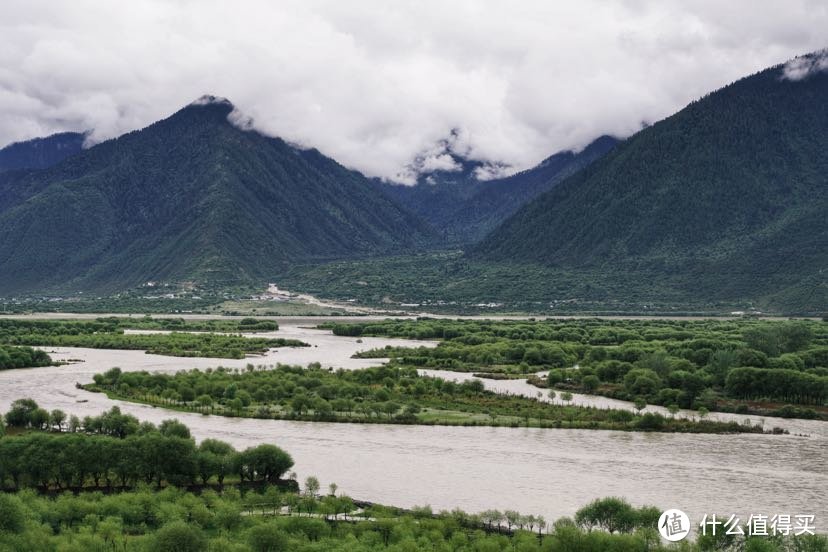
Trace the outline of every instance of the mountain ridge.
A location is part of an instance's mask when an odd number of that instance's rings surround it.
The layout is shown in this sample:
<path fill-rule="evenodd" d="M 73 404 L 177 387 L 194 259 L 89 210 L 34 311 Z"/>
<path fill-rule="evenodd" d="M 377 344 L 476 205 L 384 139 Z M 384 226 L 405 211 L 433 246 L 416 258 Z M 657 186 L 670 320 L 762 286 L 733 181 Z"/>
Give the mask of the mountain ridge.
<path fill-rule="evenodd" d="M 551 155 L 535 166 L 507 177 L 485 180 L 475 178 L 476 165 L 461 158 L 460 163 L 461 171 L 442 172 L 420 175 L 416 184 L 412 185 L 382 183 L 379 188 L 412 212 L 430 223 L 442 236 L 442 241 L 451 244 L 467 244 L 477 242 L 525 203 L 552 188 L 566 177 L 582 169 L 614 148 L 621 141 L 605 134 L 597 138 L 580 151 L 565 150 Z"/>
<path fill-rule="evenodd" d="M 549 266 L 639 272 L 675 280 L 677 286 L 715 297 L 755 298 L 811 293 L 817 308 L 827 309 L 825 271 L 828 267 L 828 229 L 825 222 L 828 211 L 828 106 L 828 72 L 819 72 L 799 80 L 786 79 L 783 64 L 739 80 L 692 103 L 675 114 L 637 133 L 603 158 L 523 207 L 468 253 L 478 260 L 534 262 Z"/>
<path fill-rule="evenodd" d="M 227 119 L 234 108 L 229 102 L 199 102 L 188 105 L 167 118 L 91 148 L 50 168 L 17 174 L 0 183 L 0 197 L 9 197 L 8 187 L 31 190 L 31 194 L 18 194 L 16 203 L 0 203 L 0 234 L 20 236 L 20 241 L 0 243 L 0 289 L 6 292 L 57 288 L 113 290 L 151 280 L 201 278 L 213 281 L 259 281 L 294 260 L 324 259 L 401 250 L 428 239 L 430 229 L 384 196 L 377 194 L 366 178 L 315 152 L 303 152 L 281 140 L 237 127 Z M 32 221 L 40 221 L 35 231 Z"/>
<path fill-rule="evenodd" d="M 81 152 L 87 135 L 86 133 L 70 132 L 62 132 L 43 137 L 12 143 L 0 149 L 0 171 L 35 169 L 46 168 L 60 162 L 64 159 Z"/>

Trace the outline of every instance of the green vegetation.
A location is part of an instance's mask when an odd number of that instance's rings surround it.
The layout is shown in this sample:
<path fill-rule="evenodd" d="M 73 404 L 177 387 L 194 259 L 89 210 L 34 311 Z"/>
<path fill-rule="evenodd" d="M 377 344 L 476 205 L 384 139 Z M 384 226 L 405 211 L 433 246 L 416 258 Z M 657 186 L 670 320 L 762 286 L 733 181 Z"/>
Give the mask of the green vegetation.
<path fill-rule="evenodd" d="M 176 356 L 228 358 L 243 358 L 248 354 L 265 353 L 269 348 L 288 346 L 307 346 L 302 341 L 279 338 L 249 338 L 238 335 L 230 335 L 211 333 L 188 333 L 215 331 L 259 331 L 275 329 L 277 324 L 267 320 L 245 319 L 234 321 L 185 321 L 178 319 L 156 319 L 145 318 L 102 318 L 92 321 L 0 319 L 0 344 L 35 346 L 59 346 L 110 349 L 145 350 L 149 353 Z M 182 331 L 166 334 L 124 334 L 125 328 L 170 330 L 177 329 Z"/>
<path fill-rule="evenodd" d="M 11 144 L 0 149 L 0 172 L 11 170 L 47 168 L 61 161 L 67 157 L 81 152 L 86 137 L 85 133 L 63 132 L 44 137 Z M 0 203 L 2 203 L 2 188 L 0 188 Z"/>
<path fill-rule="evenodd" d="M 350 316 L 359 315 L 359 313 L 350 312 L 343 308 L 322 306 L 298 300 L 279 301 L 244 299 L 234 299 L 225 301 L 207 309 L 203 312 L 210 314 L 218 314 L 228 316 L 333 316 L 346 315 Z"/>
<path fill-rule="evenodd" d="M 34 349 L 30 347 L 23 347 L 9 346 L 0 344 L 0 370 L 20 368 L 47 366 L 52 364 L 52 361 L 48 354 L 40 350 Z"/>
<path fill-rule="evenodd" d="M 822 106 L 828 89 L 828 73 L 820 72 L 798 81 L 783 79 L 781 67 L 774 67 L 743 79 L 710 94 L 619 144 L 612 152 L 523 208 L 474 248 L 473 257 L 481 261 L 530 262 L 587 272 L 613 270 L 639 287 L 650 288 L 649 277 L 687 297 L 703 297 L 709 300 L 752 301 L 782 312 L 822 314 L 828 310 L 828 288 L 824 271 L 828 263 L 828 197 L 825 193 L 828 110 Z"/>
<path fill-rule="evenodd" d="M 427 506 L 407 510 L 359 502 L 344 495 L 317 496 L 310 477 L 303 492 L 282 492 L 274 487 L 241 492 L 234 488 L 225 488 L 219 493 L 208 489 L 196 495 L 171 486 L 157 493 L 146 487 L 113 495 L 92 492 L 44 497 L 29 491 L 0 495 L 0 552 L 79 552 L 114 550 L 150 552 L 322 552 L 414 552 L 422 550 L 465 552 L 609 552 L 666 552 L 720 552 L 725 549 L 749 552 L 825 552 L 828 546 L 825 536 L 753 537 L 700 537 L 695 543 L 663 544 L 655 528 L 659 511 L 656 507 L 634 508 L 620 499 L 610 498 L 596 501 L 576 513 L 575 520 L 562 518 L 549 525 L 542 517 L 490 510 L 474 515 L 457 509 L 435 513 Z"/>
<path fill-rule="evenodd" d="M 0 241 L 0 295 L 34 292 L 92 290 L 106 294 L 153 282 L 207 282 L 214 285 L 264 284 L 269 277 L 297 260 L 323 259 L 399 251 L 431 238 L 431 233 L 421 221 L 375 190 L 370 180 L 313 150 L 300 150 L 281 140 L 242 130 L 226 119 L 234 106 L 222 101 L 200 105 L 191 105 L 144 129 L 98 144 L 44 171 L 13 173 L 2 187 L 21 191 L 0 202 L 0 235 L 15 237 Z"/>
<path fill-rule="evenodd" d="M 512 375 L 521 374 L 540 386 L 604 395 L 625 400 L 641 399 L 651 403 L 697 409 L 746 411 L 750 409 L 783 416 L 819 417 L 828 413 L 828 323 L 805 321 L 774 322 L 753 320 L 577 320 L 507 321 L 417 319 L 353 324 L 325 323 L 338 336 L 379 336 L 442 340 L 437 348 L 388 348 L 363 352 L 362 357 L 392 357 L 394 366 Z M 539 379 L 534 374 L 548 371 L 547 379 Z"/>
<path fill-rule="evenodd" d="M 740 310 L 750 310 L 754 305 L 748 301 L 718 300 L 699 295 L 689 295 L 673 288 L 658 274 L 636 274 L 620 273 L 611 267 L 590 269 L 551 267 L 533 263 L 514 261 L 502 262 L 486 261 L 465 257 L 461 251 L 439 251 L 411 255 L 359 260 L 343 260 L 320 264 L 295 264 L 274 278 L 287 288 L 336 301 L 355 300 L 358 304 L 389 309 L 422 310 L 432 313 L 471 314 L 504 313 L 577 314 L 611 315 L 661 313 L 676 315 L 719 314 Z"/>
<path fill-rule="evenodd" d="M 90 391 L 105 391 L 111 398 L 135 401 L 177 409 L 230 416 L 316 421 L 371 423 L 517 426 L 681 432 L 762 432 L 762 427 L 712 421 L 695 421 L 665 417 L 657 414 L 636 415 L 629 411 L 555 405 L 530 398 L 503 395 L 484 390 L 480 381 L 458 383 L 419 375 L 415 368 L 396 368 L 385 366 L 352 371 L 333 371 L 314 366 L 307 369 L 280 365 L 270 369 L 249 365 L 245 370 L 219 368 L 205 371 L 182 371 L 172 375 L 143 372 L 122 372 L 118 367 L 94 376 L 95 383 L 84 387 Z"/>
<path fill-rule="evenodd" d="M 157 427 L 148 422 L 140 423 L 134 416 L 122 414 L 116 406 L 99 416 L 80 419 L 58 410 L 47 412 L 30 399 L 17 399 L 4 419 L 10 431 L 31 430 L 18 436 L 7 436 L 0 439 L 0 489 L 35 487 L 43 491 L 69 488 L 86 490 L 122 488 L 131 488 L 139 484 L 183 486 L 207 485 L 214 482 L 221 486 L 227 476 L 237 482 L 254 484 L 279 483 L 282 477 L 294 465 L 291 457 L 276 446 L 264 444 L 237 452 L 229 444 L 213 439 L 206 439 L 197 447 L 186 426 L 176 420 L 166 420 Z"/>
<path fill-rule="evenodd" d="M 474 172 L 484 164 L 450 154 L 461 167 L 460 171 L 421 171 L 415 186 L 381 182 L 380 191 L 388 195 L 409 210 L 426 221 L 439 232 L 441 242 L 460 244 L 477 242 L 523 205 L 556 185 L 564 179 L 605 154 L 618 143 L 617 139 L 607 136 L 601 136 L 579 152 L 565 151 L 552 155 L 534 167 L 509 177 L 491 180 L 479 180 Z"/>
<path fill-rule="evenodd" d="M 200 314 L 230 316 L 333 316 L 347 314 L 345 309 L 319 306 L 296 299 L 282 300 L 271 300 L 261 299 L 263 286 L 221 286 L 184 284 L 176 285 L 168 283 L 150 287 L 146 285 L 108 295 L 96 296 L 83 294 L 45 296 L 19 296 L 12 299 L 0 299 L 0 307 L 4 314 L 56 313 L 64 312 L 71 313 L 154 314 Z"/>
<path fill-rule="evenodd" d="M 149 316 L 142 317 L 108 317 L 96 318 L 96 322 L 111 324 L 123 329 L 138 329 L 194 332 L 198 331 L 211 332 L 270 332 L 280 329 L 276 321 L 252 318 L 234 319 L 219 319 L 189 320 L 182 318 L 153 318 Z"/>
<path fill-rule="evenodd" d="M 121 413 L 117 407 L 99 416 L 80 419 L 57 410 L 48 414 L 29 398 L 16 400 L 5 418 L 12 436 L 0 434 L 0 490 L 0 542 L 0 552 L 66 552 L 100 550 L 195 552 L 219 551 L 360 551 L 385 550 L 403 552 L 419 550 L 555 552 L 654 551 L 711 552 L 723 549 L 721 540 L 700 537 L 697 542 L 664 547 L 654 527 L 661 511 L 653 506 L 635 508 L 621 498 L 599 499 L 579 510 L 572 519 L 563 517 L 550 525 L 541 517 L 494 509 L 471 515 L 460 510 L 435 513 L 427 506 L 405 510 L 356 501 L 329 484 L 327 494 L 321 496 L 319 479 L 308 476 L 300 493 L 294 477 L 281 479 L 294 464 L 289 454 L 275 446 L 264 444 L 237 452 L 229 444 L 209 438 L 196 445 L 187 427 L 176 420 L 165 420 L 158 427 Z M 730 536 L 725 544 L 743 550 L 825 552 L 827 539 L 821 536 L 737 540 Z"/>

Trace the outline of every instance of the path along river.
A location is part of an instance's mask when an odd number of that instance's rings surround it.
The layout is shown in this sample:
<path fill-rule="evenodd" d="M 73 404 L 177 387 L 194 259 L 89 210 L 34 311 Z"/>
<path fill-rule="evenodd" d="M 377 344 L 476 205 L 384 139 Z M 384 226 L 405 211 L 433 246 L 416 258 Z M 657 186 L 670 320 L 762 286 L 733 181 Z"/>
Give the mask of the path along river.
<path fill-rule="evenodd" d="M 268 335 L 301 339 L 313 346 L 309 348 L 273 350 L 263 357 L 238 361 L 167 357 L 135 351 L 113 351 L 75 348 L 47 348 L 57 360 L 78 359 L 82 362 L 56 367 L 0 371 L 0 411 L 6 411 L 15 398 L 30 397 L 49 410 L 57 408 L 80 416 L 97 414 L 117 403 L 122 410 L 154 423 L 175 416 L 188 425 L 197 439 L 215 437 L 242 448 L 263 442 L 275 443 L 292 453 L 300 479 L 316 474 L 324 484 L 335 481 L 343 492 L 358 498 L 402 506 L 430 504 L 435 510 L 458 507 L 472 513 L 492 508 L 542 515 L 548 520 L 570 515 L 592 499 L 610 495 L 623 496 L 635 504 L 682 508 L 696 523 L 705 513 L 738 514 L 744 522 L 749 514 L 815 514 L 818 531 L 828 533 L 828 423 L 822 422 L 765 418 L 765 427 L 779 426 L 804 436 L 647 434 L 586 430 L 338 424 L 226 418 L 179 412 L 110 400 L 103 395 L 75 389 L 75 382 L 88 383 L 94 374 L 118 365 L 124 371 L 142 370 L 167 372 L 214 366 L 242 367 L 249 362 L 260 364 L 320 362 L 324 366 L 358 369 L 382 362 L 349 358 L 356 351 L 388 345 L 411 345 L 411 341 L 377 338 L 350 339 L 306 327 L 321 320 L 280 319 L 280 331 Z M 535 396 L 538 390 L 522 381 L 483 381 L 489 389 Z M 573 403 L 630 408 L 629 403 L 576 394 Z M 471 375 L 428 371 L 433 374 L 461 380 Z M 743 420 L 739 415 L 710 414 L 714 416 Z"/>

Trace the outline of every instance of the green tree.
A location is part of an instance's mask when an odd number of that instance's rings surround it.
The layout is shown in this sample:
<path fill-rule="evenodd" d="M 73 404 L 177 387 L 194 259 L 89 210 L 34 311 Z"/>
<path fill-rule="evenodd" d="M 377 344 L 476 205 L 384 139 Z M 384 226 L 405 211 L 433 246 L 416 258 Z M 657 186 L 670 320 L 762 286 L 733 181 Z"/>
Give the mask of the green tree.
<path fill-rule="evenodd" d="M 588 529 L 597 527 L 611 533 L 620 532 L 629 532 L 634 529 L 637 519 L 637 514 L 634 508 L 623 499 L 615 497 L 609 497 L 596 500 L 577 511 L 575 517 L 575 522 L 582 527 Z"/>
<path fill-rule="evenodd" d="M 176 419 L 163 420 L 158 429 L 161 434 L 168 437 L 176 437 L 184 439 L 191 439 L 191 434 L 189 428 L 178 420 Z"/>
<path fill-rule="evenodd" d="M 159 529 L 155 534 L 153 550 L 160 552 L 202 552 L 207 550 L 207 542 L 202 531 L 194 525 L 185 523 L 184 521 L 172 521 Z"/>
<path fill-rule="evenodd" d="M 600 386 L 600 381 L 598 377 L 594 375 L 588 375 L 581 380 L 582 387 L 586 393 L 592 393 Z"/>
<path fill-rule="evenodd" d="M 63 424 L 67 419 L 66 413 L 59 409 L 55 409 L 51 411 L 50 415 L 49 426 L 56 427 L 58 431 L 63 431 Z"/>
<path fill-rule="evenodd" d="M 0 493 L 0 536 L 4 533 L 20 533 L 24 530 L 25 522 L 24 507 L 20 499 L 16 496 L 3 493 Z"/>
<path fill-rule="evenodd" d="M 247 535 L 247 542 L 255 552 L 280 552 L 287 551 L 289 546 L 287 537 L 279 528 L 276 524 L 272 522 L 257 524 L 249 529 Z"/>
<path fill-rule="evenodd" d="M 29 427 L 32 423 L 31 419 L 32 413 L 38 409 L 37 403 L 31 399 L 17 399 L 12 404 L 10 409 L 5 417 L 6 424 L 13 427 Z"/>
<path fill-rule="evenodd" d="M 305 492 L 310 496 L 317 496 L 320 489 L 320 483 L 318 479 L 314 476 L 308 476 L 305 481 Z"/>
<path fill-rule="evenodd" d="M 641 397 L 637 397 L 634 402 L 634 406 L 635 410 L 639 413 L 644 410 L 647 406 L 647 402 Z"/>
<path fill-rule="evenodd" d="M 213 398 L 206 394 L 202 394 L 196 398 L 196 402 L 200 405 L 205 413 L 208 408 L 212 409 L 213 402 Z"/>

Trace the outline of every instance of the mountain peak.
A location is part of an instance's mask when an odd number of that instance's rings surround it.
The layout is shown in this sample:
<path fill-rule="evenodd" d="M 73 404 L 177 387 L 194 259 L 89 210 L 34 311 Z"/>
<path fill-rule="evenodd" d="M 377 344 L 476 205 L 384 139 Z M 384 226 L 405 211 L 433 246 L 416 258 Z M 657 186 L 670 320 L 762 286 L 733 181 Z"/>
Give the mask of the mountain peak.
<path fill-rule="evenodd" d="M 216 105 L 228 107 L 232 110 L 236 108 L 227 98 L 219 96 L 211 95 L 202 95 L 202 96 L 190 103 L 189 106 L 201 106 Z"/>
<path fill-rule="evenodd" d="M 187 125 L 202 125 L 206 123 L 212 125 L 232 125 L 244 129 L 251 123 L 243 124 L 242 119 L 246 119 L 230 100 L 221 96 L 203 95 L 180 109 L 169 117 L 159 122 L 160 124 Z"/>
<path fill-rule="evenodd" d="M 280 140 L 238 128 L 239 113 L 228 100 L 206 96 L 163 120 L 119 138 L 96 145 L 49 171 L 0 173 L 0 227 L 2 235 L 16 238 L 0 240 L 0 294 L 22 290 L 75 289 L 120 290 L 151 280 L 226 283 L 265 282 L 295 262 L 385 253 L 407 249 L 432 238 L 429 228 L 383 195 L 374 193 L 371 182 L 318 153 L 301 154 Z M 25 230 L 32 220 L 62 220 L 65 224 L 43 224 L 37 233 Z M 45 263 L 60 267 L 60 271 L 44 271 Z"/>

